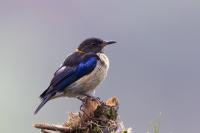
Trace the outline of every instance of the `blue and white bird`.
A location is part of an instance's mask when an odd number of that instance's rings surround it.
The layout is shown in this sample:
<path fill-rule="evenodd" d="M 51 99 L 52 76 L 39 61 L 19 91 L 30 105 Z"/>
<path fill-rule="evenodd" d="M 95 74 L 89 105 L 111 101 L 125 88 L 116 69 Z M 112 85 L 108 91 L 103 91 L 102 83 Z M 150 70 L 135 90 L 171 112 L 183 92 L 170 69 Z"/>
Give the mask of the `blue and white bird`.
<path fill-rule="evenodd" d="M 68 56 L 64 62 L 60 67 L 54 74 L 53 78 L 50 83 L 49 87 L 40 95 L 41 101 L 41 103 L 35 111 L 34 114 L 36 114 L 49 100 L 60 97 L 76 97 L 91 96 L 91 94 L 95 89 L 103 80 L 106 77 L 109 66 L 109 60 L 105 54 L 103 52 L 104 47 L 108 45 L 116 43 L 115 41 L 105 41 L 101 39 L 97 38 L 90 38 L 83 41 L 76 50 L 75 52 Z"/>

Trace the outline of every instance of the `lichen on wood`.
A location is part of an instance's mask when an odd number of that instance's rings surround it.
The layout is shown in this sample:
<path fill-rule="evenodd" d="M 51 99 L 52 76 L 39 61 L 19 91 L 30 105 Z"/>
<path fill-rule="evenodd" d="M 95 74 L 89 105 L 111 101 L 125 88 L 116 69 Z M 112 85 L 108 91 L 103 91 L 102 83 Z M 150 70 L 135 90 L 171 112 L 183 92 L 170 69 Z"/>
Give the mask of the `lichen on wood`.
<path fill-rule="evenodd" d="M 119 119 L 118 113 L 119 103 L 118 99 L 115 97 L 113 97 L 109 99 L 105 102 L 95 99 L 92 99 L 87 97 L 83 99 L 83 103 L 80 108 L 79 112 L 72 113 L 74 112 L 69 113 L 68 118 L 68 119 L 63 125 L 43 124 L 35 124 L 34 127 L 42 130 L 41 131 L 41 132 L 46 133 L 122 133 L 127 132 L 121 126 L 121 122 Z"/>

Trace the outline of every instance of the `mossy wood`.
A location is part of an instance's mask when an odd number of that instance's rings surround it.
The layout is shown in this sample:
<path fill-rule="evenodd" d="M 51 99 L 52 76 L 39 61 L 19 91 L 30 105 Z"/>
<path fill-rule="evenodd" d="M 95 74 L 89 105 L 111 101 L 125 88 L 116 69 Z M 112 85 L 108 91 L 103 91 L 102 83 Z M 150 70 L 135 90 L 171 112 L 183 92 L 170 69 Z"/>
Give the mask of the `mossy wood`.
<path fill-rule="evenodd" d="M 116 97 L 112 97 L 105 102 L 101 102 L 101 101 L 88 98 L 83 99 L 83 103 L 80 108 L 80 112 L 74 113 L 73 112 L 69 113 L 69 117 L 67 121 L 63 125 L 45 124 L 35 124 L 34 127 L 42 130 L 41 131 L 41 132 L 46 133 L 112 133 L 110 132 L 116 133 L 127 132 L 122 130 L 118 116 L 119 101 Z"/>

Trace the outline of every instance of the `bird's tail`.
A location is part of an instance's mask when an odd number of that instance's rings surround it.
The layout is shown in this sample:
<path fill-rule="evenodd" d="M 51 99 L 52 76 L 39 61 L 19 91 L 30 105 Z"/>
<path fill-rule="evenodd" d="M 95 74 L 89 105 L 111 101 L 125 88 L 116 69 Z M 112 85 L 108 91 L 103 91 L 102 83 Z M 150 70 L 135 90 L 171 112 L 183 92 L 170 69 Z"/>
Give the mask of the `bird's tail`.
<path fill-rule="evenodd" d="M 34 115 L 38 113 L 38 112 L 47 102 L 48 101 L 51 99 L 52 95 L 48 94 L 50 95 L 48 95 L 42 99 L 42 101 L 35 111 L 34 114 Z"/>

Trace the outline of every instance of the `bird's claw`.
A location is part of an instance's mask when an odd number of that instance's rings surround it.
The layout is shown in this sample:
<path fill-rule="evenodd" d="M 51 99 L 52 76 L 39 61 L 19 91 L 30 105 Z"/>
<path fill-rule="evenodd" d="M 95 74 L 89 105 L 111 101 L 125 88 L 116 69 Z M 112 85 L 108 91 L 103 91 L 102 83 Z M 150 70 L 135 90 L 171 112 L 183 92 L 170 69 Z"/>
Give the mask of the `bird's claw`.
<path fill-rule="evenodd" d="M 85 95 L 85 96 L 93 101 L 98 101 L 99 103 L 103 103 L 103 101 L 101 101 L 100 97 L 96 97 L 89 95 Z"/>

